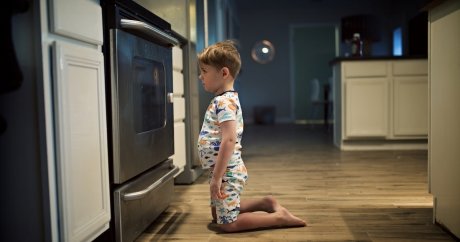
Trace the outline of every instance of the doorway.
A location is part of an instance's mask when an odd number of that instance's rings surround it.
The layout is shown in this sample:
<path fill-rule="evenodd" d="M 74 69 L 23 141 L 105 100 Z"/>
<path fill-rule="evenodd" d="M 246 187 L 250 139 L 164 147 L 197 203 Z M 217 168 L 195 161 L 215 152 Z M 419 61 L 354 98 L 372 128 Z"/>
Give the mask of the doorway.
<path fill-rule="evenodd" d="M 313 100 L 317 98 L 321 100 L 324 98 L 324 86 L 329 83 L 332 76 L 332 69 L 329 62 L 339 54 L 338 42 L 338 27 L 334 25 L 297 25 L 290 28 L 291 54 L 291 83 L 292 103 L 291 116 L 296 123 L 323 123 L 324 111 L 323 106 L 315 104 Z M 329 96 L 333 95 L 331 90 Z"/>

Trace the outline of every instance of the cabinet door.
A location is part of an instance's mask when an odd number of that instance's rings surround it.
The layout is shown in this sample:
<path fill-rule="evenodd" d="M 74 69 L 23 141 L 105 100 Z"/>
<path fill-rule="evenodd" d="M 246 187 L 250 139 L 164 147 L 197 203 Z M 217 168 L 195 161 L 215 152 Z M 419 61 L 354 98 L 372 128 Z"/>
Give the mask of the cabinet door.
<path fill-rule="evenodd" d="M 419 136 L 428 134 L 428 84 L 427 77 L 422 76 L 418 77 L 394 77 L 394 111 L 393 115 L 394 121 L 394 136 Z"/>
<path fill-rule="evenodd" d="M 55 33 L 65 36 L 95 44 L 102 45 L 103 41 L 102 26 L 102 12 L 99 0 L 87 1 L 89 0 L 51 0 L 51 30 Z"/>
<path fill-rule="evenodd" d="M 54 53 L 54 86 L 57 164 L 58 194 L 59 208 L 60 234 L 62 241 L 87 241 L 94 238 L 107 229 L 110 218 L 108 163 L 106 124 L 103 57 L 102 53 L 94 49 L 56 42 L 53 47 Z"/>
<path fill-rule="evenodd" d="M 389 100 L 388 93 L 388 80 L 385 78 L 351 78 L 346 79 L 345 90 L 345 138 L 360 137 L 386 137 L 388 133 L 388 104 Z"/>

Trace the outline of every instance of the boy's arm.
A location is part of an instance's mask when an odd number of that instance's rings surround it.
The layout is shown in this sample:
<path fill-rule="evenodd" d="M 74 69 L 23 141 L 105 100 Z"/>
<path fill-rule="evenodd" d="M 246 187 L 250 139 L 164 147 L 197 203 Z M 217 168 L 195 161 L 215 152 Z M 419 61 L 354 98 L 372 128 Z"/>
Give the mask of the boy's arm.
<path fill-rule="evenodd" d="M 236 121 L 232 120 L 220 123 L 221 134 L 222 136 L 221 142 L 218 154 L 213 172 L 213 176 L 211 182 L 211 199 L 223 199 L 224 196 L 220 189 L 221 187 L 222 178 L 226 170 L 228 162 L 233 154 L 236 141 Z"/>

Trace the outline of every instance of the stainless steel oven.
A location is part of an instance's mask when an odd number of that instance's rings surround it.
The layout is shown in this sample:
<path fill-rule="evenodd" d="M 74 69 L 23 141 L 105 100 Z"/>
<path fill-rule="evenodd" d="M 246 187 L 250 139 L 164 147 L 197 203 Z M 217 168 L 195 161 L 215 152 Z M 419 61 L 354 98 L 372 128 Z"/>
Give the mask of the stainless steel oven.
<path fill-rule="evenodd" d="M 122 29 L 111 29 L 111 49 L 112 55 L 111 64 L 112 76 L 111 80 L 112 106 L 113 148 L 114 182 L 118 184 L 122 183 L 165 160 L 174 153 L 173 131 L 172 92 L 172 48 L 162 46 L 155 42 L 137 36 L 128 31 L 133 31 L 150 35 L 161 34 L 144 22 L 122 18 L 120 21 Z"/>
<path fill-rule="evenodd" d="M 174 154 L 174 143 L 172 90 L 172 46 L 177 45 L 179 41 L 170 35 L 170 25 L 155 15 L 129 0 L 110 0 L 104 2 L 105 22 L 105 47 L 104 52 L 109 63 L 107 82 L 109 97 L 109 144 L 111 170 L 112 212 L 112 230 L 116 241 L 132 241 L 163 211 L 167 208 L 173 195 L 173 177 L 178 170 L 169 158 Z"/>

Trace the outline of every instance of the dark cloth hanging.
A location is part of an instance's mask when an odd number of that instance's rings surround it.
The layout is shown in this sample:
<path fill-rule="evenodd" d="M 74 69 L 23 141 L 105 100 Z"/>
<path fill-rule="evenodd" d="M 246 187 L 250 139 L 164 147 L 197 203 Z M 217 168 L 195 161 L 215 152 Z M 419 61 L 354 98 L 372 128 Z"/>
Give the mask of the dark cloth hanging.
<path fill-rule="evenodd" d="M 1 76 L 0 87 L 0 94 L 1 94 L 13 91 L 17 89 L 21 86 L 23 79 L 22 73 L 19 66 L 16 55 L 12 38 L 12 24 L 11 22 L 13 14 L 22 13 L 28 10 L 29 6 L 29 2 L 26 0 L 9 0 L 2 4 L 6 5 L 0 9 L 0 29 L 4 30 L 5 34 L 0 36 L 0 45 L 3 51 L 2 56 L 0 59 Z"/>
<path fill-rule="evenodd" d="M 2 55 L 0 59 L 0 94 L 11 92 L 17 90 L 22 85 L 23 77 L 15 52 L 12 36 L 12 17 L 14 14 L 26 12 L 29 8 L 29 0 L 8 0 L 1 4 L 5 6 L 0 9 L 0 29 L 4 30 L 4 35 L 0 35 L 0 45 L 2 49 Z M 0 135 L 6 131 L 7 127 L 7 122 L 4 117 L 0 113 Z"/>

